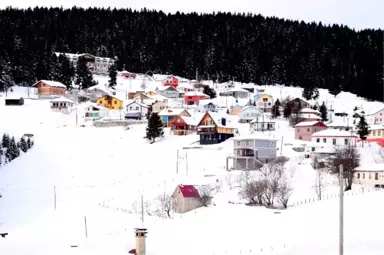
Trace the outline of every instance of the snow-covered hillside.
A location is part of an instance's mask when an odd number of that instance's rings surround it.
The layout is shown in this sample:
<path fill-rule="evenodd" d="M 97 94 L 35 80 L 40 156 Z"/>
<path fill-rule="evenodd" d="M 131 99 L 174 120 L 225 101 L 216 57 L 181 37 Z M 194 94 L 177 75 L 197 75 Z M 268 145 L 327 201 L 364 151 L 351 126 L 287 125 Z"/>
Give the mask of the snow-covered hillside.
<path fill-rule="evenodd" d="M 277 139 L 281 154 L 290 158 L 291 180 L 294 187 L 289 209 L 278 214 L 273 210 L 260 207 L 248 207 L 240 203 L 238 186 L 244 176 L 240 171 L 226 172 L 225 167 L 226 157 L 233 151 L 233 140 L 219 144 L 194 148 L 199 139 L 196 135 L 172 136 L 169 129 L 165 129 L 165 137 L 150 145 L 144 138 L 146 124 L 134 125 L 128 130 L 121 127 L 103 128 L 76 126 L 75 112 L 67 115 L 51 112 L 48 100 L 26 99 L 23 106 L 5 106 L 3 94 L 0 98 L 0 133 L 6 132 L 18 137 L 25 133 L 34 133 L 35 145 L 31 150 L 0 169 L 0 231 L 9 233 L 8 237 L 0 240 L 0 251 L 8 255 L 35 254 L 126 254 L 135 244 L 133 229 L 141 225 L 139 201 L 143 195 L 146 211 L 144 223 L 149 232 L 147 241 L 148 255 L 207 255 L 242 254 L 301 255 L 314 254 L 314 250 L 321 250 L 323 254 L 337 253 L 338 192 L 337 179 L 327 175 L 327 187 L 324 193 L 324 201 L 318 202 L 313 187 L 316 177 L 316 173 L 302 154 L 291 149 L 298 146 L 304 142 L 294 140 L 293 130 L 285 120 L 277 120 L 277 131 L 253 134 Z M 384 250 L 381 216 L 384 212 L 384 207 L 378 201 L 384 200 L 384 193 L 356 185 L 354 189 L 346 194 L 346 221 L 345 240 L 346 254 L 380 254 L 375 252 Z M 181 215 L 173 215 L 173 219 L 164 219 L 156 216 L 157 197 L 162 194 L 171 194 L 179 183 L 186 184 L 213 184 L 217 189 L 213 205 Z M 349 93 L 342 93 L 335 98 L 324 90 L 320 90 L 320 99 L 337 111 L 353 112 L 353 106 L 359 106 L 367 111 L 383 104 L 368 102 Z M 146 88 L 153 89 L 161 85 L 162 76 L 156 74 L 153 79 L 119 80 L 116 90 L 122 95 L 145 84 Z M 301 96 L 301 89 L 278 86 L 257 86 L 276 98 Z M 365 148 L 364 161 L 373 161 L 368 155 L 376 153 L 378 147 Z M 249 124 L 236 123 L 241 135 L 249 132 Z M 16 88 L 13 93 L 27 98 L 25 88 Z M 100 85 L 106 82 L 106 78 L 97 77 Z M 226 84 L 216 84 L 219 92 Z M 85 219 L 87 223 L 87 238 L 85 232 Z"/>

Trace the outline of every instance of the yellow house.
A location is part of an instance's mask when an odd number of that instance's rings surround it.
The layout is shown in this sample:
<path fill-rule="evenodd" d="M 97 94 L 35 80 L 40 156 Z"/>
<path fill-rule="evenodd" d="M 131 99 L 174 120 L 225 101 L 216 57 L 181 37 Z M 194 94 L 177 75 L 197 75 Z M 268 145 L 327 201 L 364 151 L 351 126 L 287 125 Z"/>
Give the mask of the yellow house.
<path fill-rule="evenodd" d="M 363 185 L 371 187 L 383 187 L 384 189 L 384 163 L 378 163 L 376 164 L 372 164 L 360 166 L 355 169 L 354 178 L 354 182 Z"/>
<path fill-rule="evenodd" d="M 156 96 L 158 94 L 156 92 L 152 91 L 148 91 L 144 94 L 150 97 Z"/>
<path fill-rule="evenodd" d="M 377 143 L 382 147 L 384 147 L 384 125 L 380 124 L 381 125 L 376 124 L 378 125 L 371 125 L 369 129 L 370 132 L 366 140 L 368 142 L 373 142 Z"/>
<path fill-rule="evenodd" d="M 138 93 L 140 94 L 136 94 L 134 97 L 135 100 L 145 100 L 150 99 L 152 98 L 145 93 Z"/>
<path fill-rule="evenodd" d="M 264 112 L 271 112 L 271 111 L 273 104 L 273 97 L 270 95 L 266 94 L 262 94 L 258 96 L 255 99 L 257 108 L 261 109 Z"/>
<path fill-rule="evenodd" d="M 106 95 L 102 97 L 98 99 L 97 99 L 96 103 L 99 105 L 104 107 L 110 110 L 118 110 L 123 108 L 123 100 L 122 100 L 110 95 Z"/>

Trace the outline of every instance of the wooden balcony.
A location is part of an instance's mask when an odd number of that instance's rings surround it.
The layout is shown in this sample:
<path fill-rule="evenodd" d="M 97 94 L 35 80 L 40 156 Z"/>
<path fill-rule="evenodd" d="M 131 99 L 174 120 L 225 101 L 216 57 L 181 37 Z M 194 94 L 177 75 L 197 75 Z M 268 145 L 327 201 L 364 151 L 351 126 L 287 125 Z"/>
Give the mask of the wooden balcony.
<path fill-rule="evenodd" d="M 217 133 L 217 128 L 214 126 L 199 126 L 197 129 L 197 133 L 198 135 L 203 134 L 213 134 Z"/>

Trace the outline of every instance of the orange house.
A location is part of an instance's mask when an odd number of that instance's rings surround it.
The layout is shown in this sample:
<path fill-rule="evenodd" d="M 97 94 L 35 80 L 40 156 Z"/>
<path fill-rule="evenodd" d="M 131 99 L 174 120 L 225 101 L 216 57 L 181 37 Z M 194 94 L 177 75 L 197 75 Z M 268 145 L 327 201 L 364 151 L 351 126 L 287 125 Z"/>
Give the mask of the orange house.
<path fill-rule="evenodd" d="M 46 97 L 55 96 L 61 96 L 65 95 L 66 91 L 66 87 L 64 84 L 55 81 L 41 80 L 31 86 L 37 88 L 36 94 L 40 97 L 41 97 L 48 96 Z"/>

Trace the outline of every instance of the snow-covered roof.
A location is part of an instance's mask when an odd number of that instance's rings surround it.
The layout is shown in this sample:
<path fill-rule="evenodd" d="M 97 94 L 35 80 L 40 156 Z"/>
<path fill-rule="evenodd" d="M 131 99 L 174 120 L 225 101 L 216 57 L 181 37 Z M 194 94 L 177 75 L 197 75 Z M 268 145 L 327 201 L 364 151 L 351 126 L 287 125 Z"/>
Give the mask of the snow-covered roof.
<path fill-rule="evenodd" d="M 158 92 L 159 91 L 164 91 L 168 89 L 176 91 L 180 93 L 180 91 L 174 87 L 172 86 L 161 86 L 163 85 L 157 87 Z"/>
<path fill-rule="evenodd" d="M 87 102 L 82 104 L 81 104 L 76 107 L 79 108 L 83 108 L 83 109 L 87 108 L 91 106 L 101 110 L 109 110 L 109 109 L 95 103 L 91 102 Z"/>
<path fill-rule="evenodd" d="M 181 117 L 187 125 L 196 126 L 197 126 L 203 117 L 204 115 L 204 113 L 197 113 L 199 112 L 196 113 L 191 116 L 181 116 Z"/>
<path fill-rule="evenodd" d="M 300 110 L 300 113 L 307 113 L 320 114 L 320 112 L 316 110 L 309 108 L 304 108 Z"/>
<path fill-rule="evenodd" d="M 41 80 L 36 83 L 32 85 L 32 87 L 36 85 L 41 82 L 42 82 L 52 87 L 57 87 L 66 88 L 66 86 L 60 82 L 48 80 Z"/>
<path fill-rule="evenodd" d="M 103 85 L 97 84 L 99 85 L 92 86 L 87 89 L 87 92 L 91 92 L 97 90 L 103 91 L 104 92 L 108 94 L 111 93 L 111 90 L 105 86 Z"/>
<path fill-rule="evenodd" d="M 316 119 L 321 120 L 321 117 L 317 115 L 311 113 L 309 114 L 302 114 L 298 115 L 302 118 L 307 119 Z"/>
<path fill-rule="evenodd" d="M 375 125 L 370 125 L 369 128 L 369 130 L 383 130 L 384 128 L 384 124 L 373 124 Z"/>
<path fill-rule="evenodd" d="M 218 105 L 214 103 L 212 99 L 204 99 L 199 101 L 199 106 L 202 106 L 210 104 L 210 103 L 217 106 Z"/>
<path fill-rule="evenodd" d="M 346 130 L 331 129 L 327 129 L 325 130 L 321 130 L 323 131 L 316 132 L 312 134 L 312 137 L 357 137 L 353 132 L 345 131 Z"/>
<path fill-rule="evenodd" d="M 73 101 L 69 99 L 64 97 L 59 97 L 61 98 L 57 98 L 49 101 L 52 102 L 65 102 L 75 104 L 75 102 L 73 102 Z"/>
<path fill-rule="evenodd" d="M 239 111 L 242 112 L 250 108 L 253 108 L 259 111 L 260 112 L 264 112 L 258 108 L 257 107 L 252 105 L 249 105 L 244 107 Z"/>
<path fill-rule="evenodd" d="M 252 123 L 258 123 L 256 122 L 263 123 L 273 123 L 276 121 L 264 115 L 263 116 L 256 118 L 253 120 L 249 122 Z"/>
<path fill-rule="evenodd" d="M 185 96 L 204 96 L 208 98 L 209 98 L 209 96 L 199 91 L 192 91 L 185 93 Z"/>
<path fill-rule="evenodd" d="M 187 111 L 183 108 L 167 108 L 169 109 L 164 109 L 161 111 L 160 111 L 158 115 L 161 116 L 176 116 L 180 115 L 183 111 Z"/>
<path fill-rule="evenodd" d="M 249 91 L 242 88 L 237 87 L 233 87 L 235 88 L 232 88 L 224 92 L 244 92 L 249 93 Z"/>
<path fill-rule="evenodd" d="M 305 127 L 312 126 L 320 122 L 321 121 L 305 121 L 301 122 L 295 125 L 295 127 Z"/>
<path fill-rule="evenodd" d="M 373 163 L 371 164 L 365 164 L 354 169 L 357 171 L 384 171 L 384 163 Z"/>
<path fill-rule="evenodd" d="M 77 54 L 71 53 L 65 53 L 55 52 L 55 54 L 57 57 L 61 54 L 63 54 L 67 57 L 73 59 L 73 58 L 77 58 L 81 56 L 90 56 L 103 61 L 115 61 L 111 58 L 103 57 L 98 57 L 88 53 L 81 53 Z"/>
<path fill-rule="evenodd" d="M 135 103 L 143 107 L 149 108 L 148 107 L 147 105 L 136 100 L 128 102 L 125 106 L 128 106 Z"/>
<path fill-rule="evenodd" d="M 211 117 L 212 119 L 215 123 L 217 127 L 223 127 L 230 128 L 234 128 L 229 118 L 229 115 L 227 114 L 209 111 L 208 113 Z M 222 119 L 225 119 L 226 121 L 225 127 L 222 123 Z"/>
<path fill-rule="evenodd" d="M 276 141 L 279 139 L 270 138 L 263 136 L 256 135 L 252 135 L 248 134 L 250 135 L 242 135 L 234 137 L 233 136 L 233 140 L 265 140 L 272 141 Z"/>

